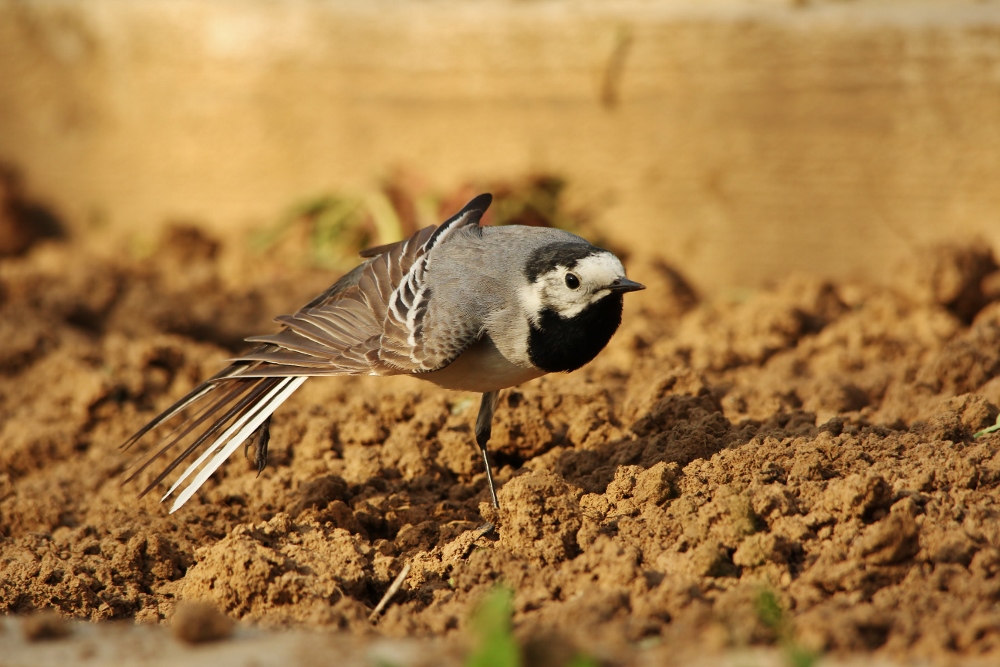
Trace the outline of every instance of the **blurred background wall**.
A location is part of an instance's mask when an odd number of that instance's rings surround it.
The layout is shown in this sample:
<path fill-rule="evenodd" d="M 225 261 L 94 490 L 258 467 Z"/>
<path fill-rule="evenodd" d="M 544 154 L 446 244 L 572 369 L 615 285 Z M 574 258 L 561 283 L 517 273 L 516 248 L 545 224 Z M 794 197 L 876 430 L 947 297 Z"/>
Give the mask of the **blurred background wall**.
<path fill-rule="evenodd" d="M 707 291 L 754 285 L 798 269 L 835 277 L 885 278 L 894 260 L 928 241 L 976 235 L 1000 248 L 1000 4 L 993 2 L 923 2 L 518 1 L 148 0 L 0 0 L 0 161 L 19 172 L 26 190 L 62 218 L 72 234 L 145 234 L 173 219 L 197 220 L 219 233 L 234 233 L 271 220 L 294 201 L 323 192 L 367 189 L 396 167 L 412 170 L 443 190 L 464 182 L 548 172 L 567 179 L 569 204 L 593 210 L 602 230 L 636 253 L 664 257 Z"/>

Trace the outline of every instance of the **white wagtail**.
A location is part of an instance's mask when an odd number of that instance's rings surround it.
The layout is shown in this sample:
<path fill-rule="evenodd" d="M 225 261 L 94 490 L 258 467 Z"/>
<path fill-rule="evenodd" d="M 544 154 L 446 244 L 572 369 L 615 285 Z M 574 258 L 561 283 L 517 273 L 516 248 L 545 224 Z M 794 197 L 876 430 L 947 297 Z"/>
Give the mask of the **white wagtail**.
<path fill-rule="evenodd" d="M 406 240 L 364 251 L 365 261 L 293 315 L 275 318 L 283 327 L 276 333 L 246 339 L 258 345 L 189 393 L 129 438 L 122 447 L 128 448 L 156 427 L 190 408 L 199 407 L 167 437 L 125 481 L 131 481 L 151 463 L 190 435 L 194 439 L 141 493 L 145 495 L 206 442 L 213 441 L 167 490 L 164 501 L 194 474 L 169 511 L 177 511 L 242 443 L 254 444 L 258 475 L 265 465 L 271 414 L 310 377 L 332 375 L 411 375 L 446 388 L 483 393 L 474 433 L 483 457 L 493 505 L 498 506 L 487 448 L 499 391 L 552 372 L 572 371 L 589 362 L 604 348 L 621 323 L 624 293 L 645 288 L 627 277 L 617 256 L 563 230 L 520 226 L 483 227 L 478 224 L 493 198 L 486 193 L 471 200 L 459 213 L 437 227 L 427 227 Z"/>

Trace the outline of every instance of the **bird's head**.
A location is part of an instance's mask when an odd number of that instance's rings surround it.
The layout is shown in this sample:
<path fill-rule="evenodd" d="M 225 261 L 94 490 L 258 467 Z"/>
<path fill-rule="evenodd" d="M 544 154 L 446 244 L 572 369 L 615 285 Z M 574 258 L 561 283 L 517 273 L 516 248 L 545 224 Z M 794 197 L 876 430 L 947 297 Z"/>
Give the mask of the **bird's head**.
<path fill-rule="evenodd" d="M 610 297 L 619 304 L 623 293 L 644 289 L 644 286 L 627 278 L 622 263 L 613 253 L 582 242 L 558 242 L 540 248 L 531 255 L 525 269 L 529 281 L 522 296 L 525 307 L 531 319 L 537 322 L 545 311 L 552 313 L 565 320 L 571 320 L 581 315 L 591 307 Z"/>
<path fill-rule="evenodd" d="M 624 293 L 644 289 L 643 285 L 626 278 L 623 263 L 612 253 L 581 241 L 551 243 L 535 250 L 530 256 L 525 268 L 527 282 L 521 293 L 522 304 L 529 320 L 528 351 L 534 365 L 548 372 L 569 371 L 578 368 L 591 360 L 608 342 L 621 323 Z"/>

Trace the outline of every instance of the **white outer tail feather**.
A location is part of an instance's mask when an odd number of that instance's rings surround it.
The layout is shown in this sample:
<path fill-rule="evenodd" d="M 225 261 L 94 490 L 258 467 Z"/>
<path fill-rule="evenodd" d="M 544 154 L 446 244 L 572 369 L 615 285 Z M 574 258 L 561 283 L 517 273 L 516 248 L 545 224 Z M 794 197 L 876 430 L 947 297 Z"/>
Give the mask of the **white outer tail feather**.
<path fill-rule="evenodd" d="M 227 440 L 250 419 L 260 412 L 261 408 L 267 405 L 271 398 L 277 394 L 288 384 L 288 380 L 283 380 L 270 391 L 258 400 L 255 407 L 244 414 L 231 425 L 207 448 L 184 471 L 175 481 L 164 495 L 159 502 L 164 502 L 181 484 L 195 470 L 218 448 L 221 443 Z M 173 511 L 181 505 L 175 504 Z"/>
<path fill-rule="evenodd" d="M 242 416 L 235 422 L 181 474 L 160 501 L 165 501 L 181 484 L 193 472 L 224 442 L 228 439 L 226 444 L 199 472 L 179 496 L 175 500 L 170 510 L 171 515 L 185 504 L 233 452 L 272 414 L 276 409 L 309 378 L 300 376 L 285 379 L 258 401 L 256 407 Z M 236 436 L 231 435 L 238 430 Z"/>

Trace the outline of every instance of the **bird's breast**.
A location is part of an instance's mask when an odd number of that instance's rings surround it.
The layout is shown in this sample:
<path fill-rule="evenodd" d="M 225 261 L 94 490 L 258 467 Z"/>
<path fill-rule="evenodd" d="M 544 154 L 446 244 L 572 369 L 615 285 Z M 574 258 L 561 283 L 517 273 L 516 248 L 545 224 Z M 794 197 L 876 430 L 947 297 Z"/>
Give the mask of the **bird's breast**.
<path fill-rule="evenodd" d="M 513 363 L 502 354 L 488 335 L 467 349 L 449 365 L 439 370 L 414 376 L 448 389 L 485 393 L 515 386 L 544 375 L 545 371 L 529 366 L 520 366 Z"/>

